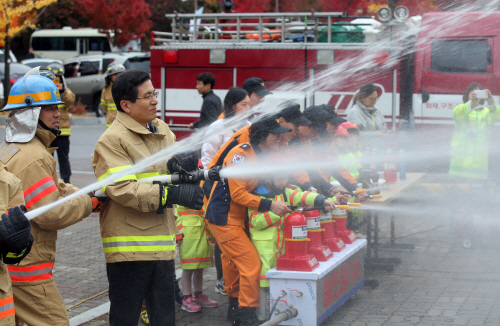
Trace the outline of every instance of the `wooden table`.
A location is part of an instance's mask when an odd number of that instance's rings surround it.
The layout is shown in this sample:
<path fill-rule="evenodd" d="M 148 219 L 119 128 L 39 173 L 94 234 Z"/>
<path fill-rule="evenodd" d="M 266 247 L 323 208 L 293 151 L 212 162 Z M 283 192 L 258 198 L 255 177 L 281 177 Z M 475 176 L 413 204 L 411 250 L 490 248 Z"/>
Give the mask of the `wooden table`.
<path fill-rule="evenodd" d="M 381 245 L 379 243 L 378 213 L 375 211 L 367 209 L 367 240 L 368 244 L 367 249 L 367 257 L 365 261 L 365 269 L 381 269 L 391 272 L 394 270 L 394 266 L 401 263 L 400 258 L 379 258 L 379 247 L 383 246 L 396 249 L 414 249 L 414 245 L 410 244 L 395 243 L 395 218 L 394 214 L 391 214 L 391 236 L 389 241 Z M 407 173 L 405 181 L 398 179 L 396 183 L 383 185 L 381 190 L 382 198 L 377 198 L 369 200 L 367 203 L 371 204 L 386 205 L 399 197 L 403 193 L 409 190 L 411 186 L 415 185 L 418 181 L 424 177 L 425 173 Z M 374 227 L 373 233 L 374 233 L 372 238 L 372 217 Z"/>

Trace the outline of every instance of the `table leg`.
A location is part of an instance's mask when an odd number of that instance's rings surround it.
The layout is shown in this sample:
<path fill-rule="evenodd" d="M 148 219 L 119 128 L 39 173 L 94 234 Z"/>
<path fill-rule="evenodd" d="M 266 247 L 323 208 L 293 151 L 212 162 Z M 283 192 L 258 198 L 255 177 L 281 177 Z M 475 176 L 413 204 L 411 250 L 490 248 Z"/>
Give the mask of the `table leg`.
<path fill-rule="evenodd" d="M 412 250 L 416 247 L 413 244 L 395 243 L 395 216 L 391 214 L 391 229 L 390 231 L 391 235 L 390 240 L 388 243 L 380 245 L 379 247 L 385 247 L 395 249 L 407 249 Z"/>

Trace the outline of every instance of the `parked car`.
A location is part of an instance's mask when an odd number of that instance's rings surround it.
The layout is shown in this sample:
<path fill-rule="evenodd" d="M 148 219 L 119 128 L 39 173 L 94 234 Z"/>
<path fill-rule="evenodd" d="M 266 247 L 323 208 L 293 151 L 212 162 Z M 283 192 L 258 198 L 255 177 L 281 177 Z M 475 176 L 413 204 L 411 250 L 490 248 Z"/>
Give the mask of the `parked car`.
<path fill-rule="evenodd" d="M 33 58 L 31 59 L 25 59 L 21 61 L 21 63 L 32 67 L 33 68 L 39 66 L 47 66 L 52 63 L 57 63 L 61 64 L 64 62 L 61 60 L 56 59 L 38 58 Z"/>
<path fill-rule="evenodd" d="M 5 53 L 3 49 L 0 49 L 0 62 L 5 62 Z M 10 61 L 11 62 L 18 62 L 17 59 L 12 51 L 10 51 L 10 57 L 9 55 Z"/>
<path fill-rule="evenodd" d="M 16 80 L 24 76 L 28 71 L 32 69 L 32 67 L 19 63 L 10 63 L 10 81 L 11 85 L 15 83 Z M 2 84 L 5 78 L 5 66 L 4 62 L 0 62 L 0 77 Z"/>
<path fill-rule="evenodd" d="M 76 101 L 81 100 L 82 103 L 87 105 L 87 110 L 96 112 L 97 116 L 104 114 L 100 106 L 100 99 L 101 93 L 105 85 L 105 71 L 110 63 L 116 62 L 124 65 L 127 70 L 135 69 L 150 72 L 150 53 L 142 52 L 112 52 L 97 55 L 93 54 L 81 55 L 70 59 L 64 60 L 65 76 L 67 86 L 76 94 Z"/>

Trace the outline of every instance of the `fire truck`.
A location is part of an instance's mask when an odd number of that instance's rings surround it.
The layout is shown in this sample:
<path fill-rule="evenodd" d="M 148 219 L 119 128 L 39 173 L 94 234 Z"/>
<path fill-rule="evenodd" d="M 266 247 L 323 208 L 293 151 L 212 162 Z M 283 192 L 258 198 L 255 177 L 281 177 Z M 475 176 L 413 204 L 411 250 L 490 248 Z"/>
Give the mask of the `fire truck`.
<path fill-rule="evenodd" d="M 376 107 L 384 114 L 390 129 L 395 130 L 403 125 L 414 131 L 428 128 L 451 129 L 443 141 L 450 143 L 453 124 L 452 109 L 462 102 L 462 93 L 471 82 L 478 82 L 493 93 L 497 104 L 500 86 L 495 80 L 500 71 L 500 65 L 494 66 L 496 52 L 500 57 L 500 43 L 495 40 L 500 32 L 500 12 L 437 12 L 397 21 L 377 22 L 371 17 L 352 17 L 336 12 L 309 12 L 305 13 L 275 13 L 187 14 L 167 14 L 166 18 L 172 22 L 172 32 L 152 32 L 154 44 L 151 48 L 151 74 L 154 87 L 160 91 L 158 114 L 180 138 L 189 134 L 188 124 L 198 119 L 202 101 L 195 88 L 197 74 L 210 71 L 216 78 L 214 92 L 223 99 L 229 88 L 242 85 L 248 77 L 261 77 L 273 94 L 263 104 L 273 106 L 284 100 L 297 101 L 303 108 L 324 103 L 335 105 L 340 116 L 345 116 L 353 103 L 353 99 L 362 84 L 373 83 L 381 90 Z"/>

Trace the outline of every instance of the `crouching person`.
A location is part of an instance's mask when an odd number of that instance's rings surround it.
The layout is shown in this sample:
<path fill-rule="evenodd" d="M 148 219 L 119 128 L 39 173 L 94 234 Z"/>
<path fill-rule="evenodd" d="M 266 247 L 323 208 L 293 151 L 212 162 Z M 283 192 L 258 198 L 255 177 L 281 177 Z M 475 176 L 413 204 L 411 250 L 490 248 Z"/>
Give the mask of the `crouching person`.
<path fill-rule="evenodd" d="M 180 167 L 188 171 L 195 171 L 198 161 L 197 152 L 175 155 L 168 161 L 145 166 L 141 173 L 127 175 L 106 186 L 104 190 L 109 199 L 101 208 L 100 217 L 100 225 L 109 283 L 110 313 L 110 326 L 137 326 L 140 316 L 142 303 L 145 299 L 150 324 L 154 326 L 175 325 L 175 309 L 174 288 L 175 268 L 174 264 L 176 224 L 173 204 L 177 204 L 201 211 L 203 204 L 203 191 L 198 185 L 186 184 L 170 187 L 159 184 L 144 184 L 136 181 L 141 178 L 173 173 Z M 121 73 L 112 85 L 112 96 L 118 110 L 116 120 L 101 136 L 92 155 L 93 168 L 98 179 L 103 180 L 111 174 L 128 168 L 175 143 L 175 136 L 164 122 L 156 118 L 157 93 L 153 86 L 148 73 L 134 70 Z"/>
<path fill-rule="evenodd" d="M 269 320 L 269 288 L 270 284 L 269 280 L 266 276 L 267 271 L 277 266 L 277 258 L 285 254 L 283 229 L 285 220 L 288 215 L 280 216 L 271 211 L 264 212 L 256 210 L 248 209 L 249 221 L 249 226 L 251 239 L 258 253 L 262 263 L 260 278 L 260 304 L 257 313 L 257 318 L 261 321 Z M 327 199 L 326 197 L 309 191 L 303 192 L 296 190 L 287 187 L 288 180 L 288 176 L 275 176 L 277 177 L 263 179 L 260 184 L 252 193 L 264 199 L 283 202 L 290 206 L 305 206 L 322 207 L 331 211 L 337 203 Z"/>

